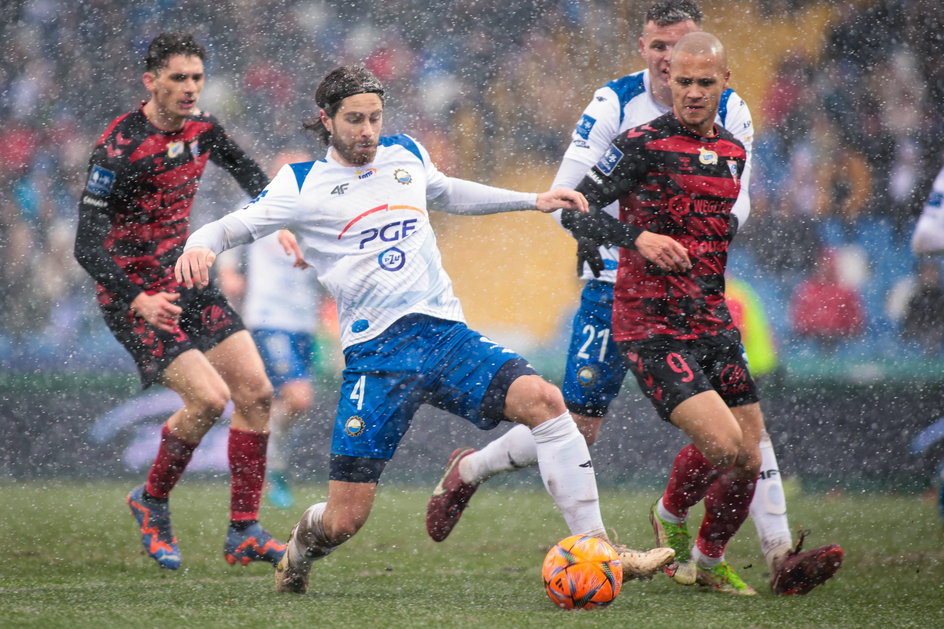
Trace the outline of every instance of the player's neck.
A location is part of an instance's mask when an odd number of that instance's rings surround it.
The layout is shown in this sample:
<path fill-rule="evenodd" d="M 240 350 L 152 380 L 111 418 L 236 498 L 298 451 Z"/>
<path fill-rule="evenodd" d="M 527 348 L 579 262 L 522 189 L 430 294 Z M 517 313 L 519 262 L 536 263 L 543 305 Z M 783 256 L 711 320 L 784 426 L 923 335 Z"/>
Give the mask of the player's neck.
<path fill-rule="evenodd" d="M 162 131 L 172 132 L 181 130 L 185 125 L 187 118 L 171 114 L 165 111 L 159 109 L 154 101 L 150 99 L 144 106 L 142 110 L 150 124 Z"/>

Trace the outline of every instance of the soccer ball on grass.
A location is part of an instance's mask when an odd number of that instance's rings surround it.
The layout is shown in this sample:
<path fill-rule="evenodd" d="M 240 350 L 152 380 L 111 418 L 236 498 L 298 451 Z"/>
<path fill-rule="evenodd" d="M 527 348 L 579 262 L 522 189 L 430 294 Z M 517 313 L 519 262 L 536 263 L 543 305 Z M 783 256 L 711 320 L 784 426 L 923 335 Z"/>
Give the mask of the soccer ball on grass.
<path fill-rule="evenodd" d="M 548 597 L 558 606 L 565 609 L 589 609 L 608 606 L 620 592 L 622 581 L 622 570 L 618 555 L 610 544 L 599 538 L 582 535 L 575 535 L 563 539 L 552 547 L 545 557 L 542 568 L 542 576 Z"/>

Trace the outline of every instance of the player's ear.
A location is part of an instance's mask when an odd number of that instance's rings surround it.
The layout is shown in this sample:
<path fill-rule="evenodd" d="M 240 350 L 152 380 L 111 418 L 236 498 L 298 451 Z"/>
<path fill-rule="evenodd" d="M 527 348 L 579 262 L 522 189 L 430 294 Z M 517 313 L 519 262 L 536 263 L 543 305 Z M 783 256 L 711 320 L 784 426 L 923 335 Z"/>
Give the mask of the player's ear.
<path fill-rule="evenodd" d="M 149 91 L 153 91 L 153 88 L 156 77 L 156 74 L 151 72 L 145 72 L 142 76 L 142 81 L 145 87 Z"/>
<path fill-rule="evenodd" d="M 319 117 L 323 125 L 328 132 L 333 134 L 333 122 L 323 108 L 319 112 Z"/>

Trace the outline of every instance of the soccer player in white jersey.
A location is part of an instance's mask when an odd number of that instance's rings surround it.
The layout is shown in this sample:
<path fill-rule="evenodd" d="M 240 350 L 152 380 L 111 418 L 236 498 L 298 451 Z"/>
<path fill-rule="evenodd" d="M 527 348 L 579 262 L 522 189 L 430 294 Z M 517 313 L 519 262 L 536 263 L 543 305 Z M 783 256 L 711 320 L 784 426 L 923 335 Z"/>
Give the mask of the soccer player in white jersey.
<path fill-rule="evenodd" d="M 673 107 L 669 78 L 669 60 L 675 43 L 684 35 L 701 29 L 702 14 L 696 3 L 686 0 L 662 0 L 648 8 L 638 46 L 648 68 L 614 80 L 597 90 L 579 120 L 552 186 L 572 189 L 599 160 L 617 135 L 666 113 Z M 595 442 L 607 410 L 621 388 L 628 366 L 610 337 L 613 294 L 619 251 L 618 247 L 598 247 L 578 240 L 578 271 L 585 282 L 579 309 L 575 316 L 562 389 L 567 407 L 590 446 Z M 762 467 L 750 513 L 757 530 L 775 593 L 803 594 L 829 579 L 837 568 L 835 544 L 800 553 L 802 541 L 793 549 L 780 474 L 770 438 L 764 430 L 761 441 Z M 479 484 L 496 474 L 534 465 L 534 445 L 528 432 L 515 427 L 480 450 L 457 448 L 448 460 L 443 480 L 428 502 L 426 529 L 435 541 L 446 539 Z M 746 220 L 750 210 L 748 193 L 753 126 L 748 106 L 732 89 L 724 90 L 715 120 L 744 144 L 748 157 L 740 191 L 732 212 L 740 224 Z M 678 561 L 665 570 L 679 582 L 692 583 L 695 572 L 686 540 L 688 535 L 667 535 L 666 531 L 683 531 L 685 520 L 668 512 L 659 499 L 649 515 L 661 546 L 674 540 Z M 611 215 L 618 216 L 617 202 L 604 209 Z"/>
<path fill-rule="evenodd" d="M 914 253 L 918 255 L 933 254 L 944 254 L 944 169 L 943 167 L 934 180 L 931 191 L 915 226 L 911 241 L 911 246 Z"/>
<path fill-rule="evenodd" d="M 260 195 L 246 207 L 205 226 L 191 235 L 174 271 L 185 285 L 206 285 L 216 253 L 286 228 L 297 237 L 303 255 L 337 303 L 345 363 L 332 443 L 327 501 L 310 506 L 293 529 L 284 560 L 276 568 L 276 590 L 297 593 L 307 592 L 311 564 L 353 536 L 367 520 L 381 473 L 421 404 L 429 404 L 464 417 L 481 428 L 492 428 L 503 420 L 517 421 L 530 428 L 543 480 L 572 533 L 606 537 L 599 507 L 595 478 L 587 446 L 566 408 L 559 390 L 542 379 L 524 359 L 466 327 L 462 311 L 443 266 L 429 218 L 429 208 L 465 215 L 532 209 L 548 212 L 558 208 L 587 211 L 587 200 L 579 193 L 561 188 L 537 194 L 504 190 L 443 175 L 432 163 L 425 147 L 407 135 L 380 137 L 385 93 L 379 81 L 362 66 L 343 66 L 330 72 L 315 91 L 320 116 L 311 126 L 330 147 L 323 160 L 286 165 Z M 642 553 L 622 549 L 626 564 L 643 564 L 648 575 L 673 560 L 674 551 L 664 548 Z"/>

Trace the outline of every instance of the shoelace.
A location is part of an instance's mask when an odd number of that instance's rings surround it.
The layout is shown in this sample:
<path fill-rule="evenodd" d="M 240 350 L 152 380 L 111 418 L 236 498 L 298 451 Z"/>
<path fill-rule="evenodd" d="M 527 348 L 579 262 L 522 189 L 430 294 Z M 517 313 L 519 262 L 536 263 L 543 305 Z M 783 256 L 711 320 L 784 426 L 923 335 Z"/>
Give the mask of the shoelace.
<path fill-rule="evenodd" d="M 808 535 L 810 531 L 804 528 L 800 527 L 798 530 L 798 540 L 794 549 L 790 554 L 793 555 L 799 554 L 802 550 L 803 544 L 807 535 Z"/>

